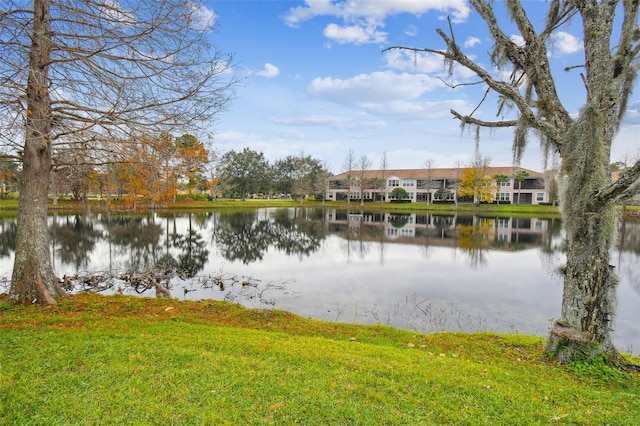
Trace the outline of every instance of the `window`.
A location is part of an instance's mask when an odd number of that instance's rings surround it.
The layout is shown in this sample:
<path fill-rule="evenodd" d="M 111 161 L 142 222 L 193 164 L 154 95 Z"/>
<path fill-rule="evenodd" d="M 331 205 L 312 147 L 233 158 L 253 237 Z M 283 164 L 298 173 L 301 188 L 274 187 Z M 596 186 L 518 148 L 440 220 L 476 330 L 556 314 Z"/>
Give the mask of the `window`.
<path fill-rule="evenodd" d="M 508 228 L 509 226 L 509 219 L 502 218 L 498 218 L 497 221 L 498 228 Z"/>
<path fill-rule="evenodd" d="M 509 181 L 505 182 L 500 182 L 500 186 L 511 186 L 511 182 Z"/>
<path fill-rule="evenodd" d="M 388 186 L 393 187 L 398 187 L 399 185 L 399 180 L 395 179 L 390 179 L 388 182 Z"/>
<path fill-rule="evenodd" d="M 415 180 L 413 179 L 403 179 L 402 182 L 402 186 L 405 187 L 411 187 L 415 186 Z"/>
<path fill-rule="evenodd" d="M 499 201 L 510 201 L 510 194 L 508 193 L 499 193 L 499 198 L 498 196 Z"/>
<path fill-rule="evenodd" d="M 537 192 L 536 197 L 537 202 L 543 202 L 544 200 L 544 193 L 538 193 Z"/>

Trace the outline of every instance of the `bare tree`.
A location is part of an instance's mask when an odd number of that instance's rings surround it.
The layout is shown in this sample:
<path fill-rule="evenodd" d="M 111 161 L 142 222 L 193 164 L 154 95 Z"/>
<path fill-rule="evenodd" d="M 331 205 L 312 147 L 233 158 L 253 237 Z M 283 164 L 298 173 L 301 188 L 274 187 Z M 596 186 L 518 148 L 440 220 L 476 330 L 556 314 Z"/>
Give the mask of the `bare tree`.
<path fill-rule="evenodd" d="M 23 169 L 19 187 L 18 230 L 10 296 L 13 302 L 55 304 L 55 297 L 63 294 L 51 265 L 47 224 L 47 202 L 51 170 L 64 152 L 81 146 L 88 154 L 84 161 L 103 162 L 118 160 L 118 148 L 111 141 L 136 141 L 136 135 L 181 130 L 191 131 L 207 124 L 229 101 L 234 80 L 230 75 L 231 59 L 208 46 L 207 41 L 213 22 L 207 19 L 207 10 L 196 1 L 158 0 L 85 1 L 77 0 L 35 0 L 31 3 L 17 0 L 3 0 L 0 10 L 0 139 L 13 149 L 16 158 L 22 161 Z"/>
<path fill-rule="evenodd" d="M 431 192 L 433 183 L 433 169 L 435 162 L 434 158 L 429 158 L 425 160 L 424 165 L 426 173 L 426 188 L 427 192 L 426 199 L 427 205 L 430 203 L 432 196 Z"/>
<path fill-rule="evenodd" d="M 455 163 L 456 174 L 456 178 L 455 183 L 456 191 L 454 195 L 454 201 L 457 206 L 458 203 L 458 197 L 459 199 L 458 191 L 458 187 L 461 177 L 462 170 L 463 164 L 461 160 L 456 160 Z"/>
<path fill-rule="evenodd" d="M 503 4 L 525 43 L 518 45 L 503 29 L 494 11 L 502 3 L 484 0 L 469 0 L 470 4 L 486 23 L 494 42 L 490 58 L 492 66 L 509 72 L 511 77 L 500 81 L 495 73 L 467 56 L 455 39 L 451 25 L 448 33 L 439 28 L 437 32 L 446 45 L 446 49 L 391 47 L 438 55 L 451 65 L 458 64 L 475 73 L 486 86 L 486 92 L 496 92 L 500 99 L 499 115 L 511 106 L 516 114 L 515 118 L 489 121 L 451 111 L 462 124 L 489 128 L 510 127 L 515 129 L 514 156 L 517 164 L 531 132 L 539 136 L 546 152 L 558 152 L 562 159 L 562 171 L 567 183 L 562 195 L 562 211 L 566 233 L 567 262 L 564 271 L 564 288 L 560 319 L 556 321 L 549 334 L 546 349 L 562 362 L 582 356 L 608 355 L 613 360 L 621 360 L 612 340 L 617 278 L 609 261 L 609 250 L 614 240 L 615 216 L 613 204 L 631 193 L 630 188 L 640 177 L 640 162 L 636 162 L 613 183 L 609 167 L 612 141 L 620 126 L 639 70 L 640 36 L 638 13 L 640 2 L 633 0 L 549 0 L 545 23 L 538 28 L 530 21 L 521 0 L 508 0 Z M 554 35 L 570 22 L 581 20 L 585 62 L 580 66 L 583 70 L 579 77 L 584 82 L 585 102 L 577 115 L 573 116 L 562 103 L 556 89 L 548 49 Z M 531 7 L 540 8 L 540 2 Z"/>
<path fill-rule="evenodd" d="M 345 158 L 343 165 L 343 172 L 347 173 L 346 183 L 347 187 L 347 202 L 350 203 L 351 197 L 351 192 L 353 181 L 353 173 L 356 166 L 356 162 L 355 153 L 350 149 Z"/>
<path fill-rule="evenodd" d="M 359 170 L 360 196 L 360 205 L 363 206 L 364 204 L 364 193 L 365 189 L 370 189 L 371 186 L 369 181 L 366 177 L 366 171 L 370 169 L 371 165 L 371 162 L 365 154 L 360 159 L 359 166 L 360 172 Z"/>
<path fill-rule="evenodd" d="M 380 165 L 381 173 L 381 181 L 380 183 L 382 192 L 381 199 L 381 204 L 382 202 L 383 204 L 386 199 L 386 174 L 389 166 L 388 163 L 387 153 L 385 150 L 382 154 Z"/>

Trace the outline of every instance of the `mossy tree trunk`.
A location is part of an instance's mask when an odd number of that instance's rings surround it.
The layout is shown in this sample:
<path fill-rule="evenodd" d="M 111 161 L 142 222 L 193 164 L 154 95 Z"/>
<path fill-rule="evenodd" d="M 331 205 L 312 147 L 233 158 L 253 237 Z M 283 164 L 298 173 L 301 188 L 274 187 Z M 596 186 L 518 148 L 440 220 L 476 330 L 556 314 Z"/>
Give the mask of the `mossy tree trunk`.
<path fill-rule="evenodd" d="M 612 143 L 626 108 L 626 104 L 638 71 L 633 63 L 639 47 L 632 48 L 627 44 L 634 37 L 629 34 L 626 40 L 623 32 L 621 50 L 611 56 L 611 39 L 613 31 L 614 3 L 593 3 L 579 4 L 578 9 L 582 16 L 585 52 L 585 72 L 583 79 L 587 85 L 586 104 L 567 130 L 560 146 L 563 173 L 567 182 L 562 195 L 562 210 L 566 235 L 566 260 L 561 317 L 550 330 L 546 349 L 564 362 L 583 357 L 587 358 L 600 354 L 606 354 L 614 361 L 618 356 L 612 338 L 618 279 L 610 262 L 610 253 L 615 237 L 615 213 L 613 207 L 618 191 L 625 191 L 624 180 L 617 181 L 618 190 L 609 190 L 612 186 L 610 168 Z M 625 3 L 625 20 L 624 26 L 628 30 L 637 25 L 638 1 Z M 635 178 L 628 176 L 624 178 L 636 180 L 639 166 L 635 164 Z"/>
<path fill-rule="evenodd" d="M 616 219 L 613 203 L 608 200 L 597 200 L 594 196 L 598 190 L 610 184 L 609 163 L 611 140 L 603 124 L 604 114 L 593 105 L 587 105 L 577 120 L 567 138 L 563 155 L 563 170 L 567 183 L 562 198 L 562 211 L 566 236 L 566 265 L 564 269 L 564 285 L 560 319 L 556 321 L 550 332 L 546 347 L 547 351 L 554 354 L 561 362 L 605 352 L 615 358 L 618 354 L 612 341 L 613 322 L 615 317 L 617 276 L 609 262 L 611 248 L 614 240 Z"/>

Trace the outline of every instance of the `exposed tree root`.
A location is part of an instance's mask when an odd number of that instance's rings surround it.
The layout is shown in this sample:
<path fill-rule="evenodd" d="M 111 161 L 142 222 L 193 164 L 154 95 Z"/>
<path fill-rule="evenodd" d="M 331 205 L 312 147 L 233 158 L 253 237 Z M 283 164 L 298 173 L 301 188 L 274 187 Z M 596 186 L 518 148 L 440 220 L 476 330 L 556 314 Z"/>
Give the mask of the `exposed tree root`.
<path fill-rule="evenodd" d="M 46 304 L 52 306 L 56 306 L 57 302 L 53 296 L 49 292 L 44 284 L 40 271 L 36 269 L 35 273 L 35 277 L 36 289 L 38 296 L 38 301 L 41 301 Z"/>

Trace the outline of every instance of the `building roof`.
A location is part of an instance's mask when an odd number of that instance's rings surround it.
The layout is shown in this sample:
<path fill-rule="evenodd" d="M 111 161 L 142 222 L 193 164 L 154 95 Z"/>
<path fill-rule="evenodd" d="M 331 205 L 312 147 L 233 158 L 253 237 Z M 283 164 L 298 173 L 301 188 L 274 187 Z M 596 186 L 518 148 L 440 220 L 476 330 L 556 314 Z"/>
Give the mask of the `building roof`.
<path fill-rule="evenodd" d="M 384 171 L 385 178 L 397 177 L 403 179 L 428 179 L 453 178 L 458 177 L 461 172 L 465 167 L 460 168 L 404 169 L 388 169 Z M 544 178 L 543 173 L 520 167 L 511 167 L 488 167 L 488 175 L 493 176 L 501 174 L 506 175 L 511 177 L 517 170 L 523 170 L 527 172 L 530 178 Z M 382 176 L 382 170 L 364 170 L 364 179 L 379 178 Z M 331 180 L 339 180 L 347 178 L 349 172 L 344 172 L 332 177 Z M 351 175 L 356 177 L 360 177 L 362 172 L 359 170 L 352 170 Z"/>

